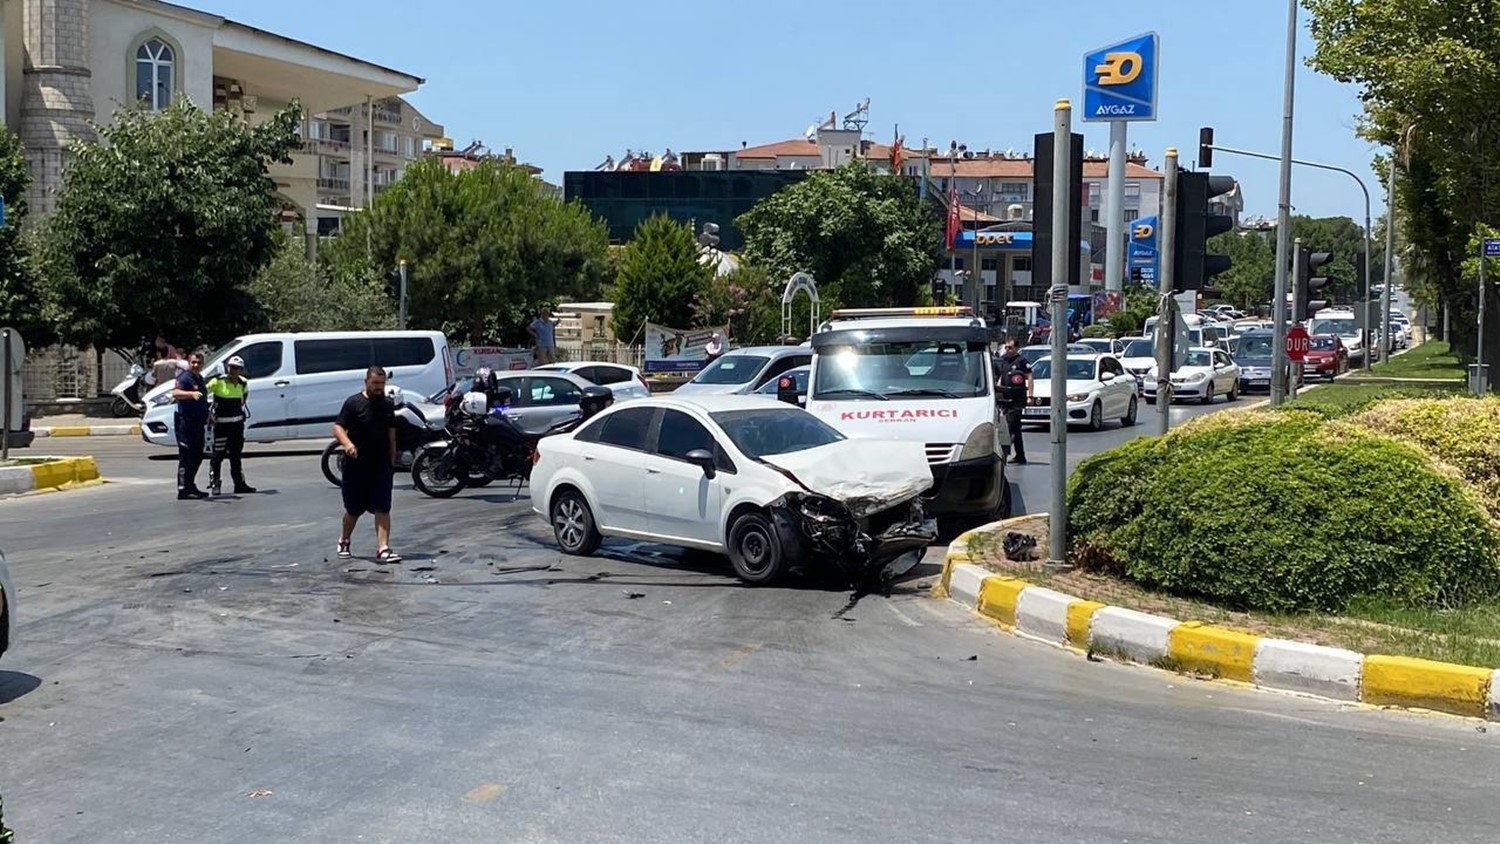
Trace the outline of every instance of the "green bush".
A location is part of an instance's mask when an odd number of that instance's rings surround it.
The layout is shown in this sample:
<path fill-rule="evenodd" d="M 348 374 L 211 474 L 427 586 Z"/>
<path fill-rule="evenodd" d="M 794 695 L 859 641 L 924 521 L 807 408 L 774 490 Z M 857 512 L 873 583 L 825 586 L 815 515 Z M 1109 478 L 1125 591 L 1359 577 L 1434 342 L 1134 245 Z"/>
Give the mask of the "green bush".
<path fill-rule="evenodd" d="M 1097 323 L 1084 326 L 1081 334 L 1083 338 L 1114 338 L 1118 335 L 1114 327 L 1107 323 Z"/>
<path fill-rule="evenodd" d="M 1184 596 L 1204 598 L 1228 607 L 1276 611 L 1339 610 L 1356 598 L 1375 596 L 1413 607 L 1460 606 L 1500 594 L 1500 537 L 1477 498 L 1459 479 L 1439 470 L 1416 448 L 1350 423 L 1326 421 L 1313 412 L 1217 413 L 1164 438 L 1138 441 L 1083 462 L 1069 486 L 1070 522 L 1074 561 L 1084 568 L 1121 575 L 1145 586 Z"/>
<path fill-rule="evenodd" d="M 1481 399 L 1457 397 L 1448 399 L 1407 399 L 1381 402 L 1350 418 L 1351 422 L 1415 445 L 1440 464 L 1452 468 L 1470 484 L 1480 496 L 1492 517 L 1500 520 L 1500 398 L 1490 397 Z"/>
<path fill-rule="evenodd" d="M 1333 419 L 1360 413 L 1383 401 L 1400 398 L 1445 397 L 1457 395 L 1460 391 L 1450 386 L 1410 384 L 1397 386 L 1390 384 L 1363 384 L 1351 382 L 1345 382 L 1326 385 L 1299 395 L 1297 399 L 1289 403 L 1286 407 L 1317 413 L 1325 418 Z"/>

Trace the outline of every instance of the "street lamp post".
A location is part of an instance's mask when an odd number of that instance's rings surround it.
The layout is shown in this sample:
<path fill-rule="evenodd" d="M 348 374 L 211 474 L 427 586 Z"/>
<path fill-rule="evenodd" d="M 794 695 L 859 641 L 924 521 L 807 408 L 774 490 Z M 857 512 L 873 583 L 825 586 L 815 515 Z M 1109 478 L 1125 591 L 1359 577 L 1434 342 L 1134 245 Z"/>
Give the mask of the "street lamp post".
<path fill-rule="evenodd" d="M 1288 14 L 1285 59 L 1282 126 L 1280 161 L 1274 297 L 1274 325 L 1270 406 L 1275 407 L 1281 404 L 1286 393 L 1287 383 L 1285 367 L 1286 351 L 1288 273 L 1290 253 L 1289 229 L 1290 225 L 1294 92 L 1298 5 L 1297 0 L 1288 0 Z"/>

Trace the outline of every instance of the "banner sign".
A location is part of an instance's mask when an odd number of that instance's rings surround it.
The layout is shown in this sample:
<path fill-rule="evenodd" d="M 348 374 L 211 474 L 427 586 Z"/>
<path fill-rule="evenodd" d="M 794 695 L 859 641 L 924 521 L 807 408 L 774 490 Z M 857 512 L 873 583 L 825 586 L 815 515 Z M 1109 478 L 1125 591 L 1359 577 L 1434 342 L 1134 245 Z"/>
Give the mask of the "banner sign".
<path fill-rule="evenodd" d="M 530 368 L 534 364 L 533 350 L 522 348 L 488 347 L 455 347 L 453 351 L 455 371 L 455 377 L 464 377 L 472 375 L 478 368 L 487 367 L 494 371 L 523 370 Z"/>
<path fill-rule="evenodd" d="M 645 328 L 644 372 L 649 373 L 695 372 L 703 368 L 707 359 L 706 346 L 717 331 L 727 341 L 729 335 L 727 326 L 684 330 L 671 328 L 647 322 Z"/>

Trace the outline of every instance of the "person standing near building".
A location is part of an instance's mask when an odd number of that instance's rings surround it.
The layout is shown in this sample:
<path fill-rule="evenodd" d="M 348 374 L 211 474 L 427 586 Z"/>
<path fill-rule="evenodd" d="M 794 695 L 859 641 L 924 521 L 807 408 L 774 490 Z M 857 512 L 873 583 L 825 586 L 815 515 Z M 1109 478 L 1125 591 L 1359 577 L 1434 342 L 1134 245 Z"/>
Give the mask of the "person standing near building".
<path fill-rule="evenodd" d="M 535 349 L 536 365 L 543 365 L 551 364 L 556 362 L 556 346 L 555 331 L 558 321 L 553 318 L 552 313 L 549 307 L 543 307 L 538 314 L 527 327 L 527 331 L 531 335 Z"/>
<path fill-rule="evenodd" d="M 705 365 L 711 364 L 717 359 L 722 356 L 725 351 L 725 344 L 720 332 L 714 332 L 712 336 L 705 346 Z"/>
<path fill-rule="evenodd" d="M 393 408 L 385 394 L 387 374 L 379 365 L 368 368 L 363 390 L 346 399 L 333 425 L 333 434 L 346 451 L 341 488 L 344 508 L 340 536 L 336 550 L 338 558 L 349 559 L 352 533 L 360 516 L 367 512 L 374 516 L 377 542 L 376 563 L 399 563 L 403 558 L 390 548 L 389 541 L 393 476 L 397 450 Z"/>
<path fill-rule="evenodd" d="M 179 451 L 177 482 L 179 500 L 207 498 L 207 494 L 196 487 L 196 476 L 204 457 L 206 429 L 210 416 L 207 388 L 201 372 L 204 361 L 202 353 L 194 352 L 188 356 L 188 369 L 177 374 L 172 396 L 176 403 L 174 422 L 176 439 Z"/>
<path fill-rule="evenodd" d="M 998 408 L 1003 415 L 1012 445 L 1002 448 L 1003 453 L 1008 457 L 1014 452 L 1011 462 L 1018 464 L 1026 464 L 1022 425 L 1024 408 L 1033 402 L 1034 381 L 1031 365 L 1019 354 L 1017 340 L 1006 339 L 1001 356 L 996 359 L 996 395 Z"/>
<path fill-rule="evenodd" d="M 217 496 L 222 490 L 222 462 L 228 457 L 234 494 L 247 494 L 257 492 L 245 481 L 242 465 L 245 423 L 248 415 L 248 383 L 243 375 L 244 361 L 240 356 L 232 356 L 225 363 L 226 374 L 208 380 L 207 389 L 213 401 L 211 418 L 214 436 L 209 476 L 209 490 Z"/>

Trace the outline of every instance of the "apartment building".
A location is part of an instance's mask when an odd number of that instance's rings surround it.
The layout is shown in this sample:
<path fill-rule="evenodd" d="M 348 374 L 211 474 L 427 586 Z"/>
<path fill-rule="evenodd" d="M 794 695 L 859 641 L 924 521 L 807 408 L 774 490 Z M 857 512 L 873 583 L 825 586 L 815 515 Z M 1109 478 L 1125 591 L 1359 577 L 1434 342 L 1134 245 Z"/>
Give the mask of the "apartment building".
<path fill-rule="evenodd" d="M 309 115 L 305 129 L 303 151 L 318 158 L 316 210 L 319 234 L 326 236 L 336 232 L 343 215 L 351 210 L 365 207 L 380 193 L 403 176 L 407 168 L 424 155 L 428 145 L 444 138 L 444 127 L 432 122 L 402 97 L 396 96 L 357 105 L 347 105 Z"/>

